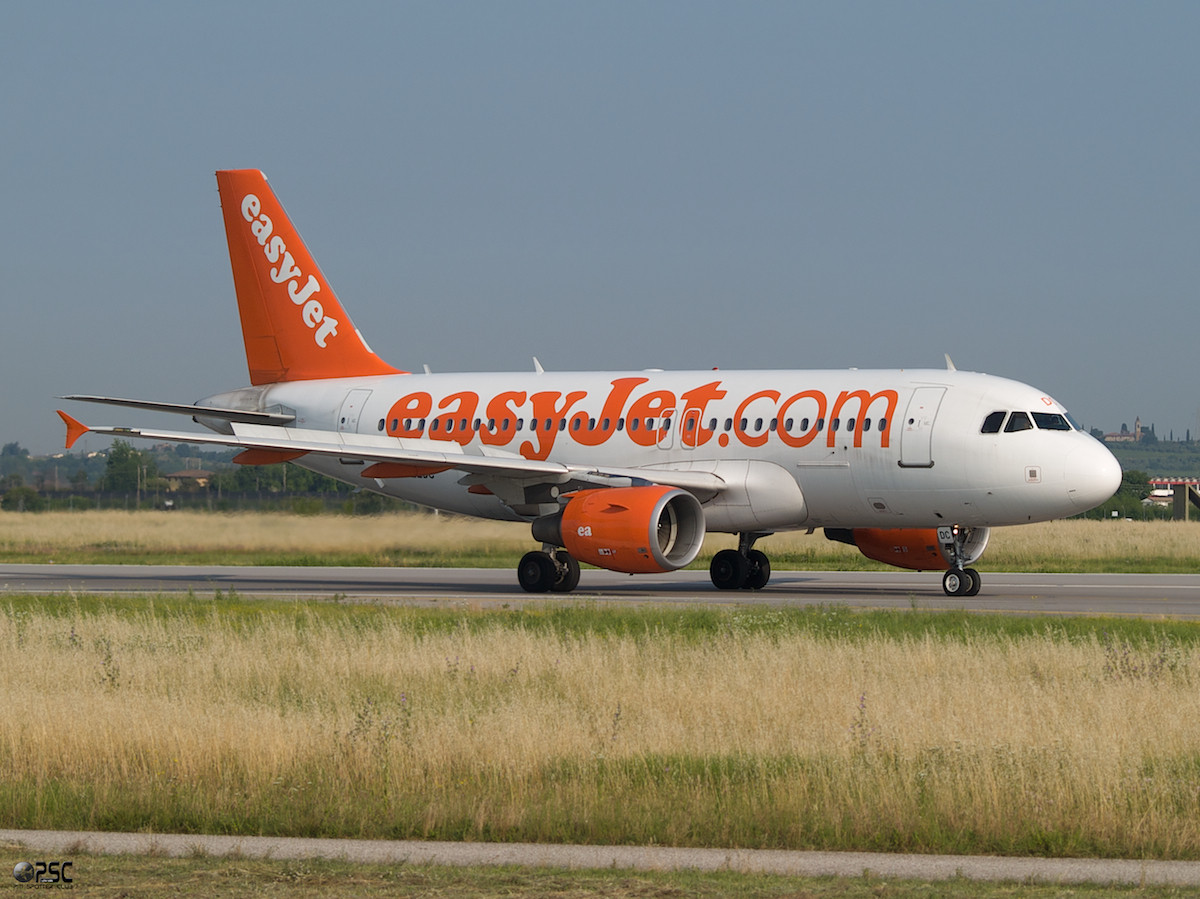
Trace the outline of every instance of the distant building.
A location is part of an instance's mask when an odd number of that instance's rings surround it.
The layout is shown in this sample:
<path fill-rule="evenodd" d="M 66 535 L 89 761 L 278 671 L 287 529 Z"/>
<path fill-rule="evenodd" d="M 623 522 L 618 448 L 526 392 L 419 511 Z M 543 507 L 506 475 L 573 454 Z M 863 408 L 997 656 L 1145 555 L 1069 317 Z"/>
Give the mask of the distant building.
<path fill-rule="evenodd" d="M 1103 441 L 1109 443 L 1124 443 L 1122 442 L 1137 443 L 1142 441 L 1142 428 L 1139 417 L 1135 421 L 1134 431 L 1130 431 L 1126 425 L 1122 423 L 1121 432 L 1109 433 L 1104 435 Z"/>
<path fill-rule="evenodd" d="M 213 475 L 212 471 L 200 469 L 188 469 L 162 475 L 168 484 L 168 490 L 172 491 L 202 489 L 207 487 Z"/>

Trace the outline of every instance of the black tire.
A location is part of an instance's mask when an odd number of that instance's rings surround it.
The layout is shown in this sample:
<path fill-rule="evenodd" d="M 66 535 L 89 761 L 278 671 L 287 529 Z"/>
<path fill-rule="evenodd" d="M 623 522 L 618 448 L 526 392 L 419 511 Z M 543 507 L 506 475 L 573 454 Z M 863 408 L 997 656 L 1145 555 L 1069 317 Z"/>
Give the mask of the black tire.
<path fill-rule="evenodd" d="M 972 581 L 969 575 L 964 571 L 960 569 L 950 569 L 945 574 L 943 578 L 943 589 L 946 594 L 950 596 L 961 596 L 966 595 L 971 586 Z"/>
<path fill-rule="evenodd" d="M 710 576 L 714 585 L 719 589 L 728 590 L 739 589 L 746 584 L 750 571 L 750 565 L 747 559 L 735 550 L 727 549 L 719 552 L 714 556 L 710 565 Z"/>
<path fill-rule="evenodd" d="M 562 567 L 561 569 L 556 568 L 556 579 L 551 588 L 551 592 L 562 593 L 570 593 L 578 586 L 580 578 L 580 566 L 578 561 L 565 550 L 560 550 L 555 553 L 555 558 Z"/>
<path fill-rule="evenodd" d="M 557 570 L 553 562 L 546 553 L 538 551 L 532 551 L 525 554 L 519 564 L 517 570 L 519 583 L 524 590 L 531 593 L 543 593 L 549 591 L 553 586 L 558 577 Z"/>
<path fill-rule="evenodd" d="M 974 596 L 979 593 L 981 586 L 981 577 L 978 571 L 972 568 L 966 568 L 962 571 L 970 578 L 970 585 L 968 589 L 963 595 Z"/>
<path fill-rule="evenodd" d="M 766 554 L 758 550 L 750 550 L 747 556 L 749 571 L 747 578 L 743 586 L 748 589 L 759 590 L 766 586 L 770 578 L 771 570 L 769 559 Z"/>

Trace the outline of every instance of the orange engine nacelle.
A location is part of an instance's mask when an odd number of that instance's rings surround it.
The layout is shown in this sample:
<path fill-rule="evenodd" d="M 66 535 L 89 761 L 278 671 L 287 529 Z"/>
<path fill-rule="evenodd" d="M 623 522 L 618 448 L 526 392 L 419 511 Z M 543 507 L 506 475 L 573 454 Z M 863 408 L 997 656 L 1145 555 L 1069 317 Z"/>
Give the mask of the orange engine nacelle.
<path fill-rule="evenodd" d="M 699 554 L 705 535 L 704 515 L 698 499 L 682 489 L 656 485 L 635 487 L 590 489 L 575 493 L 560 513 L 538 519 L 533 524 L 533 539 L 567 549 L 577 560 L 610 570 L 628 573 L 658 573 L 678 569 L 690 563 Z"/>
<path fill-rule="evenodd" d="M 826 538 L 855 546 L 868 558 L 897 567 L 920 571 L 949 569 L 952 563 L 943 551 L 937 528 L 905 528 L 899 529 L 865 528 L 847 529 L 825 528 Z M 964 546 L 963 566 L 972 562 L 982 555 L 990 533 L 988 528 L 973 528 L 968 530 Z"/>

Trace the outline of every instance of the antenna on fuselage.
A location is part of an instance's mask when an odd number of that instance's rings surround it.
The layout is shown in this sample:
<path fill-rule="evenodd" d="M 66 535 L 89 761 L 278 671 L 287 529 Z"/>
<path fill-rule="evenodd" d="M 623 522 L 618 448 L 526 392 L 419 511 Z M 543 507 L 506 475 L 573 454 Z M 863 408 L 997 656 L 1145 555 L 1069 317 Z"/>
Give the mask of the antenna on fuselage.
<path fill-rule="evenodd" d="M 948 353 L 944 354 L 947 368 L 948 371 L 956 371 L 957 369 Z"/>
<path fill-rule="evenodd" d="M 533 356 L 533 361 L 536 374 L 544 374 L 544 369 L 540 362 L 536 356 Z"/>

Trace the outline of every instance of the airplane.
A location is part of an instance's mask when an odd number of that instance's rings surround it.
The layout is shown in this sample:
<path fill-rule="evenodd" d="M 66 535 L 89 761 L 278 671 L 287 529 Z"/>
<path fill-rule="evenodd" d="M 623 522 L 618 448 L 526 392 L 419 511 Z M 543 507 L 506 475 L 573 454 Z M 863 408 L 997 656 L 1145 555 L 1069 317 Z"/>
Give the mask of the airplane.
<path fill-rule="evenodd" d="M 770 559 L 754 543 L 778 531 L 823 529 L 827 538 L 855 545 L 868 558 L 916 571 L 942 571 L 946 595 L 975 596 L 982 582 L 973 564 L 986 549 L 991 528 L 1075 516 L 1107 500 L 1121 484 L 1121 469 L 1114 456 L 1045 392 L 1017 381 L 956 369 L 947 355 L 945 370 L 835 370 L 546 372 L 536 358 L 528 373 L 412 373 L 392 367 L 373 351 L 353 324 L 260 170 L 223 170 L 216 173 L 251 384 L 188 404 L 76 394 L 63 399 L 190 415 L 207 433 L 85 425 L 61 410 L 69 449 L 83 433 L 235 447 L 239 465 L 291 462 L 362 489 L 465 516 L 528 522 L 539 548 L 526 553 L 516 569 L 520 586 L 531 593 L 569 593 L 579 585 L 581 563 L 630 574 L 669 572 L 695 560 L 709 531 L 737 535 L 737 547 L 722 549 L 711 559 L 710 576 L 716 589 L 763 589 L 771 576 Z"/>

